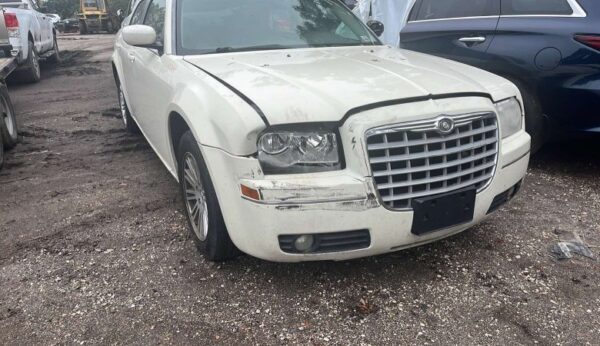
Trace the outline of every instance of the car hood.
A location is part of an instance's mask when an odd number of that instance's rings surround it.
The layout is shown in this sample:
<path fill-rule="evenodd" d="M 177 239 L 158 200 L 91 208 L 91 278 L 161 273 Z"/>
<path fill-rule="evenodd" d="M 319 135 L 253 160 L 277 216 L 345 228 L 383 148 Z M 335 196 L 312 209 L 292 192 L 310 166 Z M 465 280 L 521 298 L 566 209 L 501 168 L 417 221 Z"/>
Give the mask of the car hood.
<path fill-rule="evenodd" d="M 339 121 L 347 114 L 361 107 L 387 101 L 432 97 L 438 95 L 469 93 L 484 93 L 496 101 L 517 95 L 516 87 L 505 79 L 475 68 L 447 60 L 419 53 L 382 46 L 378 47 L 322 48 L 235 53 L 183 57 L 186 61 L 212 75 L 245 96 L 247 101 L 255 103 L 272 125 L 290 123 Z"/>

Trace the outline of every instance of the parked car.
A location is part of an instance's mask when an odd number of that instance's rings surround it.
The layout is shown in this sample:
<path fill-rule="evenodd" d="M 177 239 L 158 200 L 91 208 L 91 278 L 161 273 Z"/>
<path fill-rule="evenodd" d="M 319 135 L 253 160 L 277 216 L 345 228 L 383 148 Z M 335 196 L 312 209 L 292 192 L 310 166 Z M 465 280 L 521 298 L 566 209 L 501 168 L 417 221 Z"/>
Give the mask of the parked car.
<path fill-rule="evenodd" d="M 365 25 L 337 0 L 257 0 L 250 2 L 231 0 L 142 0 L 134 10 L 130 23 L 117 34 L 112 61 L 122 117 L 129 132 L 141 131 L 179 184 L 194 239 L 205 248 L 209 260 L 224 260 L 236 255 L 236 248 L 253 256 L 274 261 L 342 260 L 406 249 L 447 237 L 474 226 L 516 194 L 529 164 L 530 137 L 524 130 L 521 94 L 511 82 L 479 69 L 419 53 L 384 46 Z"/>
<path fill-rule="evenodd" d="M 10 41 L 13 47 L 13 54 L 16 55 L 20 67 L 16 73 L 16 78 L 25 82 L 38 82 L 41 77 L 41 73 L 39 61 L 44 58 L 51 62 L 57 62 L 60 57 L 55 28 L 50 18 L 42 12 L 36 0 L 0 0 L 0 5 L 3 6 L 6 13 L 13 13 L 17 16 L 15 20 L 7 21 L 7 25 L 10 36 Z"/>
<path fill-rule="evenodd" d="M 527 129 L 532 136 L 534 149 L 539 149 L 554 129 L 566 132 L 600 132 L 600 19 L 600 2 L 593 0 L 477 0 L 416 0 L 407 24 L 401 34 L 401 47 L 451 59 L 475 66 L 500 75 L 514 82 L 520 89 L 525 101 Z"/>
<path fill-rule="evenodd" d="M 60 15 L 56 14 L 47 14 L 47 15 L 50 19 L 51 22 L 56 26 L 61 20 L 61 19 Z"/>
<path fill-rule="evenodd" d="M 5 81 L 8 76 L 17 67 L 16 59 L 11 54 L 12 48 L 9 37 L 9 32 L 5 23 L 5 19 L 9 21 L 14 20 L 16 15 L 12 13 L 6 13 L 2 10 L 2 15 L 0 15 L 0 51 L 3 55 L 0 59 L 0 169 L 3 167 L 5 159 L 5 148 L 12 148 L 17 144 L 18 138 L 18 131 L 16 118 L 14 108 L 9 95 Z"/>
<path fill-rule="evenodd" d="M 77 18 L 68 18 L 63 20 L 62 20 L 57 24 L 56 25 L 56 29 L 60 32 L 66 33 L 70 33 L 79 32 L 79 19 Z"/>

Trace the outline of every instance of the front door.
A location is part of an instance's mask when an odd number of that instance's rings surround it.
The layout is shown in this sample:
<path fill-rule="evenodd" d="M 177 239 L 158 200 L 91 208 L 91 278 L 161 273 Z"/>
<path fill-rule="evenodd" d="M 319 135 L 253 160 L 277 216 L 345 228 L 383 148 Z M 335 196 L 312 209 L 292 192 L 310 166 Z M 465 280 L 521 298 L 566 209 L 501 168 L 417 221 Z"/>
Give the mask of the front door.
<path fill-rule="evenodd" d="M 131 51 L 135 60 L 133 67 L 134 80 L 129 81 L 128 90 L 134 90 L 135 94 L 133 98 L 134 114 L 144 134 L 162 159 L 170 158 L 171 148 L 168 139 L 165 135 L 168 124 L 168 110 L 164 106 L 168 105 L 171 97 L 170 80 L 173 76 L 165 66 L 164 60 L 169 58 L 159 49 L 154 49 L 138 47 L 134 47 Z M 157 34 L 157 47 L 164 47 L 164 27 L 166 11 L 166 0 L 150 0 L 144 19 L 143 24 L 154 28 Z M 166 164 L 173 165 L 172 161 Z"/>
<path fill-rule="evenodd" d="M 401 32 L 401 48 L 409 49 L 435 55 L 483 68 L 490 60 L 486 54 L 489 47 L 494 38 L 500 15 L 500 0 L 417 0 L 410 13 L 407 24 Z"/>

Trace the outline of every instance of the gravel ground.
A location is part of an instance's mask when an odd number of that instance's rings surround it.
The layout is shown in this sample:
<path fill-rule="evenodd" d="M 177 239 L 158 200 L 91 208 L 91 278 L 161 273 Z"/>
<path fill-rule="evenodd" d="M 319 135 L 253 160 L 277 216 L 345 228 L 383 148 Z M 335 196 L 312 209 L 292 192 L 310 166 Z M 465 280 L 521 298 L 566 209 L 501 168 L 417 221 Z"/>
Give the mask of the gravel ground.
<path fill-rule="evenodd" d="M 109 62 L 113 37 L 108 35 L 60 37 L 65 60 L 58 66 L 46 66 L 41 83 L 33 85 L 11 85 L 10 90 L 18 114 L 23 138 L 20 146 L 8 153 L 7 165 L 0 175 L 0 344 L 238 344 L 242 343 L 279 344 L 597 344 L 600 337 L 600 263 L 583 257 L 559 262 L 548 250 L 569 232 L 575 232 L 600 254 L 600 138 L 553 143 L 534 159 L 521 195 L 479 227 L 439 243 L 389 255 L 341 263 L 274 264 L 245 256 L 225 264 L 208 263 L 195 249 L 187 229 L 175 183 L 143 138 L 126 134 L 117 115 L 116 95 Z"/>

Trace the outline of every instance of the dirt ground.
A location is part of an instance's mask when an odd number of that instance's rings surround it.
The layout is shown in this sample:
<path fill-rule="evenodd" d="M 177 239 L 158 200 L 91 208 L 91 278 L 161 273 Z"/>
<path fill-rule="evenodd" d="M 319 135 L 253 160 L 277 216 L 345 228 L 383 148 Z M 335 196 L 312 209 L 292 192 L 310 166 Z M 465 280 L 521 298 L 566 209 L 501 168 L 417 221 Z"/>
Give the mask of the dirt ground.
<path fill-rule="evenodd" d="M 40 84 L 9 86 L 19 119 L 23 142 L 8 154 L 7 165 L 0 175 L 0 344 L 315 344 L 592 344 L 600 340 L 600 263 L 580 256 L 564 262 L 554 258 L 549 249 L 569 232 L 575 232 L 600 255 L 600 138 L 566 141 L 550 145 L 534 159 L 521 195 L 479 227 L 439 243 L 389 255 L 341 263 L 273 264 L 246 256 L 225 264 L 208 263 L 196 250 L 186 228 L 176 184 L 142 137 L 127 135 L 117 115 L 116 94 L 109 63 L 113 36 L 64 36 L 59 41 L 65 60 L 58 66 L 45 66 Z"/>

